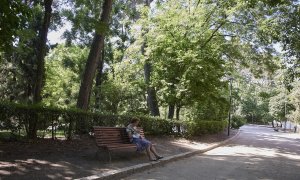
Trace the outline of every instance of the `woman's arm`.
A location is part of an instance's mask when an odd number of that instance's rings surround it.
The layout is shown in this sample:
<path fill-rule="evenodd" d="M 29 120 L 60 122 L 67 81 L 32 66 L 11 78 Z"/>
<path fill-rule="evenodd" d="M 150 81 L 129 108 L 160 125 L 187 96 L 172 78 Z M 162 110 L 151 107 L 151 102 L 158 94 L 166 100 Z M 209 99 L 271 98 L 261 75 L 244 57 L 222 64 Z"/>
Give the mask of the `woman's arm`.
<path fill-rule="evenodd" d="M 129 137 L 130 140 L 131 138 L 132 140 L 133 136 L 131 128 L 127 127 L 126 130 L 127 133 Z"/>
<path fill-rule="evenodd" d="M 135 132 L 140 133 L 140 129 L 136 127 L 134 127 Z"/>
<path fill-rule="evenodd" d="M 127 132 L 130 139 L 134 138 L 133 137 L 131 132 Z"/>

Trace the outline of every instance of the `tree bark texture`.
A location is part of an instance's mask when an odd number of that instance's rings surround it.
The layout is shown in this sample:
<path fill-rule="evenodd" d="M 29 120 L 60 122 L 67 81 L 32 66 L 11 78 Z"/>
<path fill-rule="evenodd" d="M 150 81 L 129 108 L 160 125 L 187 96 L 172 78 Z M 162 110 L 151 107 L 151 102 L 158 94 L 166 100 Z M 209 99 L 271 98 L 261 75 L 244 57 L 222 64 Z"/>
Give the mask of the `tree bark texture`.
<path fill-rule="evenodd" d="M 100 97 L 101 91 L 100 87 L 103 81 L 102 77 L 103 73 L 104 59 L 105 53 L 104 48 L 104 46 L 101 54 L 99 58 L 99 61 L 97 69 L 96 82 L 95 87 L 96 85 L 95 98 L 95 109 L 100 109 Z"/>
<path fill-rule="evenodd" d="M 79 94 L 77 102 L 77 107 L 81 109 L 86 110 L 88 109 L 90 96 L 93 82 L 98 63 L 102 63 L 103 62 L 98 62 L 99 58 L 100 55 L 104 45 L 104 41 L 105 35 L 103 32 L 98 32 L 96 31 L 91 47 L 88 58 L 86 64 L 84 73 L 79 92 Z M 103 24 L 108 25 L 111 11 L 112 7 L 112 0 L 105 0 L 103 4 L 102 10 L 102 14 L 100 20 L 101 24 Z"/>
<path fill-rule="evenodd" d="M 52 11 L 52 8 L 51 8 L 53 0 L 44 0 L 44 4 L 45 10 L 44 15 L 44 19 L 39 35 L 39 41 L 37 49 L 37 65 L 36 80 L 35 84 L 34 97 L 33 96 L 34 103 L 38 103 L 41 102 L 42 99 L 41 94 L 42 90 L 43 82 L 45 71 L 45 62 L 46 46 L 48 31 L 50 24 L 51 15 Z"/>
<path fill-rule="evenodd" d="M 181 110 L 180 106 L 176 106 L 176 120 L 179 120 L 180 116 L 180 108 Z"/>
<path fill-rule="evenodd" d="M 176 106 L 176 120 L 178 121 L 180 117 L 180 108 L 181 110 L 180 106 Z M 176 124 L 178 134 L 179 133 L 181 133 L 181 129 L 180 124 Z"/>
<path fill-rule="evenodd" d="M 151 115 L 154 116 L 160 116 L 159 108 L 158 103 L 156 96 L 156 92 L 155 88 L 150 86 L 151 80 L 151 78 L 152 66 L 150 62 L 146 60 L 145 64 L 144 65 L 144 74 L 145 82 L 147 90 L 147 105 Z M 144 41 L 143 45 L 142 43 L 141 52 L 143 56 L 145 53 L 146 42 Z M 150 9 L 150 3 L 154 0 L 145 0 L 145 6 L 148 6 Z"/>
<path fill-rule="evenodd" d="M 44 0 L 44 9 L 45 7 L 43 23 L 39 33 L 39 41 L 37 47 L 37 69 L 35 78 L 35 82 L 33 98 L 33 103 L 37 103 L 41 102 L 42 98 L 41 94 L 42 90 L 43 83 L 45 71 L 45 62 L 46 46 L 48 31 L 50 24 L 51 15 L 52 11 L 52 8 L 51 8 L 53 0 Z M 32 119 L 29 119 L 28 134 L 28 138 L 31 139 L 36 139 L 37 135 L 37 126 L 38 116 L 39 115 L 35 114 Z"/>
<path fill-rule="evenodd" d="M 156 96 L 156 92 L 155 88 L 150 86 L 150 80 L 152 68 L 150 63 L 148 62 L 147 61 L 144 65 L 144 71 L 145 81 L 147 88 L 147 104 L 149 109 L 152 116 L 160 116 L 160 114 L 157 100 Z"/>

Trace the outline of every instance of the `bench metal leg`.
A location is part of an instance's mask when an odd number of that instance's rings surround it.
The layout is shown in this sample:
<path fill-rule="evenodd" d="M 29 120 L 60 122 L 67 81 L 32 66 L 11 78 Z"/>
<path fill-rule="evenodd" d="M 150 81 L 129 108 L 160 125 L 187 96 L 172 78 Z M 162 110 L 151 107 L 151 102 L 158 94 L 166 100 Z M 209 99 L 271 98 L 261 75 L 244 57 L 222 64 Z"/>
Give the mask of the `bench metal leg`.
<path fill-rule="evenodd" d="M 109 161 L 110 164 L 111 162 L 111 153 L 108 149 Z"/>
<path fill-rule="evenodd" d="M 108 160 L 109 162 L 110 163 L 111 163 L 111 159 L 112 159 L 111 155 L 111 151 L 110 151 L 106 149 L 98 149 L 95 156 L 96 159 L 100 160 L 100 159 L 105 161 Z M 107 160 L 107 157 L 103 157 L 104 154 L 102 153 L 104 153 L 107 152 L 108 158 Z"/>

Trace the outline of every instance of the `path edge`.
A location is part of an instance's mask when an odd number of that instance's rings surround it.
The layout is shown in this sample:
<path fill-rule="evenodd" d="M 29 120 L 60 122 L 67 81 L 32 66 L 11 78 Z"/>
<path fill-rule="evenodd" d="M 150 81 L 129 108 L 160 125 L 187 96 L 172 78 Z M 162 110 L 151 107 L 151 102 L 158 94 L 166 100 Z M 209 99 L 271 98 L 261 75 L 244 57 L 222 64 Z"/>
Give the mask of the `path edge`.
<path fill-rule="evenodd" d="M 235 139 L 240 134 L 240 130 L 238 130 L 238 132 L 233 136 L 223 141 L 219 142 L 204 149 L 199 150 L 195 150 L 175 155 L 166 157 L 158 161 L 154 162 L 144 163 L 116 170 L 112 170 L 107 172 L 97 174 L 90 176 L 79 178 L 75 180 L 101 180 L 120 179 L 130 175 L 150 169 L 154 167 L 157 167 L 174 161 L 192 156 L 198 154 L 204 153 L 211 150 L 224 145 Z"/>

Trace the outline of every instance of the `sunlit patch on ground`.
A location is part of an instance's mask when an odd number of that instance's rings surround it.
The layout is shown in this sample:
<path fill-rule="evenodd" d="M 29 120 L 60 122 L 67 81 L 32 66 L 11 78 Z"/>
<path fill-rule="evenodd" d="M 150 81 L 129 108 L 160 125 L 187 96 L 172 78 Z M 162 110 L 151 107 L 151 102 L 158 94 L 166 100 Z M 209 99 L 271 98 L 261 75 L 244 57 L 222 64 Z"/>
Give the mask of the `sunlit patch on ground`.
<path fill-rule="evenodd" d="M 241 156 L 258 156 L 271 157 L 275 157 L 279 154 L 274 149 L 262 148 L 251 147 L 243 146 L 232 146 L 228 147 L 228 146 L 226 147 L 218 148 L 212 151 L 205 153 L 207 155 L 218 155 Z"/>
<path fill-rule="evenodd" d="M 209 145 L 213 145 L 217 143 L 209 143 L 211 144 L 206 143 L 194 142 L 189 142 L 175 141 L 176 142 L 172 142 L 172 144 L 179 145 L 179 146 L 188 148 L 197 150 L 198 149 L 202 149 L 208 146 Z"/>

